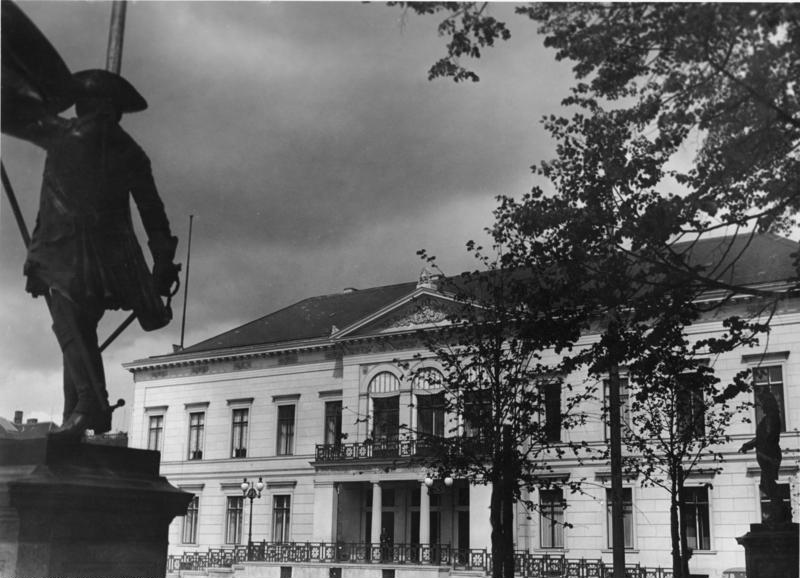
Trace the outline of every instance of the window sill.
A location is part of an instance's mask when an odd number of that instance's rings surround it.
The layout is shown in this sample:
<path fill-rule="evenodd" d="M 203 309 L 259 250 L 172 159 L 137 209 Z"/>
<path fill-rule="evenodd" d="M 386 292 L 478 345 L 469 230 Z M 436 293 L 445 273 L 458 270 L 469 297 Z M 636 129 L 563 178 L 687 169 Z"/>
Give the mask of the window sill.
<path fill-rule="evenodd" d="M 718 551 L 714 550 L 693 550 L 692 552 L 692 556 L 699 555 L 699 556 L 710 555 L 716 555 Z"/>
<path fill-rule="evenodd" d="M 631 549 L 626 548 L 625 551 L 626 554 L 639 554 L 639 549 L 635 548 L 631 548 Z M 605 554 L 613 554 L 613 549 L 609 549 L 605 548 L 607 549 L 602 549 L 601 552 Z"/>

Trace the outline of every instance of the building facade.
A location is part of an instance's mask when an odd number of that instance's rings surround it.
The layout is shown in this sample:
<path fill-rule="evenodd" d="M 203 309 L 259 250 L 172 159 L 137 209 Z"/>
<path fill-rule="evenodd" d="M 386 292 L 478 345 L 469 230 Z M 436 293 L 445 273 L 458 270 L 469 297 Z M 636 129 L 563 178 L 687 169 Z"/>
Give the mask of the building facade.
<path fill-rule="evenodd" d="M 444 414 L 437 382 L 441 366 L 419 340 L 417 331 L 444 321 L 453 298 L 437 288 L 436 280 L 424 274 L 420 281 L 311 298 L 183 350 L 126 364 L 136 380 L 129 445 L 161 451 L 161 472 L 175 485 L 196 495 L 186 516 L 175 520 L 170 531 L 170 552 L 177 556 L 233 548 L 251 541 L 263 545 L 324 544 L 334 548 L 336 561 L 389 562 L 399 554 L 429 563 L 481 568 L 480 558 L 490 546 L 489 487 L 460 479 L 434 479 L 412 459 L 426 450 L 416 433 L 446 435 L 457 417 Z M 735 540 L 762 518 L 755 455 L 736 453 L 741 444 L 755 435 L 756 409 L 731 426 L 732 442 L 723 449 L 725 461 L 696 468 L 684 496 L 689 514 L 689 545 L 695 550 L 689 566 L 695 575 L 719 578 L 724 570 L 744 566 L 744 551 Z M 515 549 L 539 556 L 610 560 L 610 471 L 606 462 L 578 463 L 567 458 L 551 463 L 555 480 L 584 479 L 582 493 L 572 494 L 556 485 L 544 490 L 531 489 L 530 499 L 539 505 L 540 513 L 516 509 Z M 787 295 L 771 320 L 772 331 L 761 347 L 724 354 L 709 361 L 721 379 L 729 379 L 742 368 L 752 368 L 755 388 L 770 388 L 780 403 L 783 418 L 781 488 L 798 521 L 800 448 L 800 298 Z M 669 498 L 665 491 L 625 480 L 625 542 L 628 562 L 650 567 L 670 567 Z M 740 261 L 732 282 L 782 289 L 787 286 L 795 244 L 773 236 L 760 236 Z M 563 434 L 601 446 L 607 437 L 599 400 L 586 426 Z M 688 339 L 699 339 L 723 331 L 721 314 L 693 326 Z M 751 310 L 754 304 L 745 298 L 732 301 L 725 313 Z M 262 488 L 251 501 L 242 494 L 243 479 Z M 576 388 L 587 382 L 585 374 L 567 378 Z M 713 257 L 713 238 L 704 246 Z M 598 336 L 586 335 L 583 342 L 588 345 Z"/>

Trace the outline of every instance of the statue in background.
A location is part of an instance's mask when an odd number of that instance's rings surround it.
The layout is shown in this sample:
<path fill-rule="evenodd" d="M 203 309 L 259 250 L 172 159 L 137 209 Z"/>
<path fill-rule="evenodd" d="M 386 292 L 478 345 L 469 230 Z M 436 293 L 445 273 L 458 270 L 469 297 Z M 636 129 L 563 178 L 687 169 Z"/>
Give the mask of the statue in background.
<path fill-rule="evenodd" d="M 146 110 L 147 102 L 130 83 L 117 74 L 103 70 L 87 70 L 70 75 L 52 46 L 15 4 L 3 0 L 2 132 L 38 145 L 47 152 L 38 214 L 25 263 L 26 289 L 34 296 L 46 296 L 53 320 L 53 327 L 63 355 L 64 393 L 63 423 L 51 436 L 63 439 L 80 439 L 87 429 L 101 434 L 111 429 L 111 414 L 96 326 L 107 309 L 133 310 L 145 330 L 159 329 L 171 321 L 171 309 L 160 298 L 170 296 L 178 280 L 179 267 L 174 262 L 177 239 L 172 235 L 163 204 L 156 189 L 147 155 L 119 125 L 123 114 Z M 155 268 L 150 273 L 133 229 L 129 198 L 133 197 L 145 228 Z M 74 104 L 77 118 L 66 119 L 56 114 Z"/>
<path fill-rule="evenodd" d="M 759 487 L 769 501 L 769 510 L 766 514 L 765 519 L 768 525 L 774 525 L 788 521 L 787 511 L 779 492 L 777 482 L 782 456 L 780 445 L 781 422 L 780 411 L 777 400 L 768 389 L 762 388 L 757 395 L 757 402 L 762 409 L 764 415 L 757 425 L 756 437 L 742 445 L 739 451 L 743 454 L 755 447 L 757 461 L 761 471 Z"/>

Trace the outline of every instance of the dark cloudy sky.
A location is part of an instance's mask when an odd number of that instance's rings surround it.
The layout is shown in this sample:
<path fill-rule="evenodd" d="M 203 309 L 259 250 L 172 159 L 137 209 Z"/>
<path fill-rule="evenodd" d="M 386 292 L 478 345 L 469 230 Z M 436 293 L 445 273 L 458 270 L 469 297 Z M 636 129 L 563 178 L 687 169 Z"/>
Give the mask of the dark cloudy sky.
<path fill-rule="evenodd" d="M 151 156 L 154 173 L 176 234 L 180 237 L 179 261 L 185 261 L 189 214 L 195 214 L 186 340 L 189 345 L 307 297 L 416 279 L 423 265 L 415 254 L 421 247 L 438 256 L 445 273 L 457 273 L 473 265 L 463 246 L 468 239 L 480 239 L 498 194 L 522 195 L 534 184 L 529 166 L 553 155 L 553 146 L 538 122 L 543 115 L 556 112 L 572 77 L 568 67 L 543 48 L 532 23 L 512 14 L 510 5 L 492 4 L 489 10 L 512 25 L 512 39 L 489 51 L 474 65 L 482 80 L 477 85 L 427 80 L 427 69 L 444 50 L 444 40 L 436 35 L 437 19 L 408 15 L 382 4 L 281 2 L 129 2 L 122 72 L 150 102 L 149 110 L 123 118 L 123 125 Z M 61 361 L 44 302 L 27 296 L 21 272 L 25 254 L 5 197 L 0 204 L 0 416 L 9 417 L 19 408 L 29 417 L 61 419 Z M 22 8 L 49 38 L 73 71 L 104 67 L 110 2 L 22 2 Z M 180 340 L 181 293 L 174 304 L 177 319 L 166 329 L 147 335 L 135 324 L 109 348 L 105 356 L 110 395 L 132 401 L 132 377 L 120 367 L 123 362 L 167 352 Z M 34 222 L 44 156 L 34 146 L 3 136 L 2 156 L 29 224 Z M 125 317 L 114 311 L 103 320 L 101 340 Z M 116 428 L 127 429 L 127 414 L 115 420 Z"/>

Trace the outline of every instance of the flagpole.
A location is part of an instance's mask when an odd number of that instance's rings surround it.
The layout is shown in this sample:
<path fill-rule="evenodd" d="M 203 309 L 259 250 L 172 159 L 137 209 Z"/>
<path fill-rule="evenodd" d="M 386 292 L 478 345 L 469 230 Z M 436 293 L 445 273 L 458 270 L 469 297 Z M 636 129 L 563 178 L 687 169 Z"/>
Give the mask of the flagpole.
<path fill-rule="evenodd" d="M 184 283 L 184 295 L 182 313 L 181 335 L 180 340 L 180 350 L 184 349 L 184 338 L 186 321 L 186 317 L 188 294 L 190 264 L 192 233 L 193 215 L 190 215 L 189 220 L 189 229 L 187 249 L 186 272 Z"/>
<path fill-rule="evenodd" d="M 106 70 L 119 74 L 121 69 L 121 65 L 127 4 L 126 0 L 114 0 L 112 4 L 112 10 L 109 31 L 106 65 Z"/>

